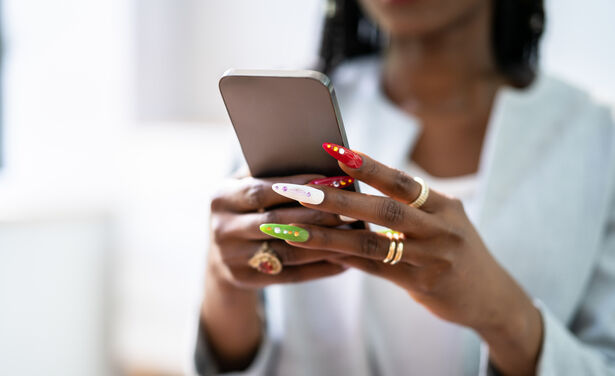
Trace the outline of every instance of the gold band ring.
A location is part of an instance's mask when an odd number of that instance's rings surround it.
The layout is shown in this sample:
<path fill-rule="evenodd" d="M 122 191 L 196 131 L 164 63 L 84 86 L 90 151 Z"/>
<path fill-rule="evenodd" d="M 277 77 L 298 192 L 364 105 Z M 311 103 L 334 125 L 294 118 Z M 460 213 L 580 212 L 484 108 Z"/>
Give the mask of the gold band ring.
<path fill-rule="evenodd" d="M 269 243 L 267 241 L 263 241 L 260 248 L 258 250 L 250 259 L 248 263 L 253 268 L 262 273 L 267 274 L 274 275 L 280 273 L 282 270 L 282 264 L 280 260 L 273 250 L 269 247 Z"/>
<path fill-rule="evenodd" d="M 387 255 L 383 261 L 384 264 L 388 263 L 392 261 L 394 257 L 396 248 L 396 243 L 393 239 L 392 241 L 392 235 L 390 235 L 390 233 L 386 235 L 391 239 L 391 241 L 389 246 L 389 250 Z"/>
<path fill-rule="evenodd" d="M 391 240 L 388 251 L 387 255 L 383 261 L 383 263 L 394 265 L 400 261 L 403 254 L 403 241 L 404 237 L 402 233 L 397 232 L 389 230 L 386 232 L 386 236 Z"/>
<path fill-rule="evenodd" d="M 418 177 L 413 177 L 413 178 L 421 187 L 421 189 L 419 195 L 413 202 L 409 203 L 409 206 L 419 209 L 427 200 L 429 195 L 429 188 L 422 178 Z"/>
<path fill-rule="evenodd" d="M 400 240 L 397 245 L 396 252 L 396 254 L 393 260 L 390 264 L 393 265 L 397 264 L 401 259 L 403 255 L 403 251 L 404 245 L 403 240 Z"/>

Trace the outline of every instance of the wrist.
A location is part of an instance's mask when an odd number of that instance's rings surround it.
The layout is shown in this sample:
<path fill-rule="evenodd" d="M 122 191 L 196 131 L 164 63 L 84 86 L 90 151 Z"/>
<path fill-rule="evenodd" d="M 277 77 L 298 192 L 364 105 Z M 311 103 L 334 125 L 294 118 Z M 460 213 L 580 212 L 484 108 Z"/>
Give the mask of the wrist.
<path fill-rule="evenodd" d="M 208 345 L 221 371 L 236 371 L 244 369 L 250 364 L 256 353 L 262 340 L 263 330 L 263 319 L 261 302 L 257 290 L 239 288 L 217 271 L 215 266 L 209 264 L 206 271 L 205 294 L 201 309 L 200 319 L 203 332 L 207 339 Z"/>
<path fill-rule="evenodd" d="M 509 305 L 510 309 L 500 322 L 495 325 L 479 330 L 478 333 L 488 345 L 490 362 L 496 366 L 502 373 L 513 375 L 517 374 L 528 375 L 534 374 L 542 343 L 543 329 L 540 311 L 535 307 L 530 299 L 525 294 L 518 304 Z"/>

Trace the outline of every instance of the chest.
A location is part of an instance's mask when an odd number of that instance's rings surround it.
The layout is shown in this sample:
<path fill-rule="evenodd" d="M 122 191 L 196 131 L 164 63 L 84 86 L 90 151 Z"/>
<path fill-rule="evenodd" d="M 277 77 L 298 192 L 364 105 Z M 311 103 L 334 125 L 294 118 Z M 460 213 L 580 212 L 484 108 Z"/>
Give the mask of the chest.
<path fill-rule="evenodd" d="M 488 120 L 487 116 L 478 118 L 440 119 L 431 120 L 427 119 L 421 119 L 422 126 L 412 151 L 411 158 L 426 171 L 435 176 L 448 177 L 466 175 L 477 171 L 479 163 Z"/>
<path fill-rule="evenodd" d="M 562 318 L 566 320 L 570 319 L 591 275 L 597 255 L 602 223 L 601 216 L 603 205 L 600 199 L 604 195 L 599 181 L 581 178 L 585 172 L 584 156 L 575 153 L 551 152 L 543 155 L 518 173 L 511 173 L 516 179 L 495 179 L 485 194 L 479 221 L 477 227 L 489 249 L 499 262 L 504 266 L 532 297 L 540 299 Z"/>

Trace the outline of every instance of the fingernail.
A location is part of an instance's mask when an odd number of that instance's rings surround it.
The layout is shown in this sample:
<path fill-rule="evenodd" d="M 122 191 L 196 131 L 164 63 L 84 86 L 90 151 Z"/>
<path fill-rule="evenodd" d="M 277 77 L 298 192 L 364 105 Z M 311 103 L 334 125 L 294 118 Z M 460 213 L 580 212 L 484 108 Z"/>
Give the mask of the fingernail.
<path fill-rule="evenodd" d="M 339 145 L 331 143 L 323 143 L 322 147 L 323 147 L 325 151 L 335 158 L 349 167 L 354 168 L 360 168 L 363 162 L 362 159 L 358 154 L 351 150 Z"/>
<path fill-rule="evenodd" d="M 324 199 L 324 192 L 318 189 L 303 185 L 292 184 L 286 183 L 276 183 L 271 187 L 275 192 L 281 195 L 298 201 L 316 205 L 320 204 Z"/>
<path fill-rule="evenodd" d="M 346 222 L 355 222 L 359 220 L 353 218 L 342 215 L 339 215 L 340 220 Z"/>
<path fill-rule="evenodd" d="M 337 188 L 346 188 L 353 185 L 354 179 L 348 176 L 338 176 L 334 177 L 322 178 L 312 180 L 307 184 L 322 185 Z"/>
<path fill-rule="evenodd" d="M 297 242 L 304 242 L 308 240 L 309 236 L 308 231 L 302 228 L 295 226 L 280 224 L 261 224 L 260 227 L 260 231 L 270 236 L 281 239 L 286 240 Z"/>

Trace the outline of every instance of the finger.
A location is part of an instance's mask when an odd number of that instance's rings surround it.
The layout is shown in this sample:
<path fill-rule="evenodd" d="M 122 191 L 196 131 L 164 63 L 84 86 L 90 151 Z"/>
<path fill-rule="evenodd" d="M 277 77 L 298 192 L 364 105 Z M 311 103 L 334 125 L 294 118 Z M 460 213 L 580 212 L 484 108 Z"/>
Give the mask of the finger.
<path fill-rule="evenodd" d="M 414 284 L 417 278 L 418 267 L 407 264 L 398 264 L 393 266 L 369 259 L 353 256 L 348 256 L 330 261 L 348 268 L 354 268 L 375 276 L 387 279 L 398 284 L 405 289 L 408 284 Z"/>
<path fill-rule="evenodd" d="M 340 161 L 339 166 L 349 175 L 377 189 L 386 195 L 406 204 L 413 202 L 419 195 L 421 191 L 421 186 L 409 175 L 399 170 L 387 166 L 362 153 L 354 151 L 335 145 L 338 149 L 337 153 L 330 149 L 325 145 L 325 149 L 330 154 Z M 430 190 L 427 201 L 421 207 L 421 209 L 428 212 L 432 212 L 437 210 L 445 203 L 447 198 L 436 191 Z M 354 163 L 350 163 L 354 168 L 344 163 L 348 161 L 345 158 L 353 154 Z M 360 158 L 361 163 L 357 163 L 355 158 Z M 340 150 L 344 150 L 344 154 L 338 155 Z"/>
<path fill-rule="evenodd" d="M 316 249 L 308 251 L 294 246 L 283 241 L 276 240 L 268 241 L 269 248 L 274 251 L 284 266 L 302 265 L 341 257 L 340 253 Z M 222 253 L 221 251 L 221 257 L 225 264 L 239 266 L 247 266 L 249 261 L 259 249 L 263 242 L 239 240 L 241 241 L 232 241 L 226 244 Z"/>
<path fill-rule="evenodd" d="M 427 264 L 432 257 L 420 247 L 418 240 L 412 239 L 400 239 L 396 240 L 388 238 L 385 234 L 374 232 L 367 230 L 351 230 L 327 228 L 316 226 L 300 224 L 299 226 L 308 231 L 309 235 L 308 239 L 304 242 L 290 242 L 294 247 L 334 251 L 342 253 L 347 255 L 356 256 L 380 262 L 384 264 L 383 260 L 389 256 L 393 256 L 400 252 L 401 256 L 400 263 L 407 263 L 419 266 Z M 399 246 L 400 241 L 403 245 Z"/>
<path fill-rule="evenodd" d="M 282 183 L 274 185 L 279 189 L 275 191 L 281 195 L 287 195 L 300 201 L 303 206 L 349 217 L 380 225 L 417 237 L 431 236 L 438 227 L 435 219 L 426 212 L 412 208 L 407 205 L 388 197 L 370 195 L 327 187 L 304 186 L 298 185 L 288 186 L 286 192 L 282 189 L 286 186 Z M 302 198 L 300 191 L 304 191 L 304 197 L 310 196 L 310 198 Z"/>
<path fill-rule="evenodd" d="M 259 288 L 275 284 L 297 283 L 310 281 L 336 275 L 343 272 L 348 269 L 341 265 L 323 261 L 299 266 L 292 266 L 284 267 L 280 273 L 276 275 L 265 274 L 248 267 L 236 267 L 228 268 L 229 279 L 242 287 Z"/>
<path fill-rule="evenodd" d="M 272 191 L 271 187 L 274 182 L 284 182 L 296 184 L 304 184 L 316 178 L 322 177 L 322 175 L 310 175 L 306 174 L 287 177 L 271 178 L 265 179 L 247 178 L 239 180 L 229 180 L 227 184 L 213 197 L 211 204 L 212 210 L 223 210 L 235 212 L 250 212 L 268 208 L 293 201 L 276 194 Z"/>
<path fill-rule="evenodd" d="M 259 230 L 259 226 L 264 223 L 285 223 L 298 222 L 331 227 L 339 226 L 345 223 L 335 214 L 325 212 L 303 207 L 295 207 L 291 208 L 283 208 L 270 210 L 262 213 L 249 213 L 245 214 L 225 213 L 221 213 L 217 219 L 212 223 L 217 240 L 222 240 L 236 238 L 244 239 L 261 240 L 271 239 L 271 238 Z"/>

